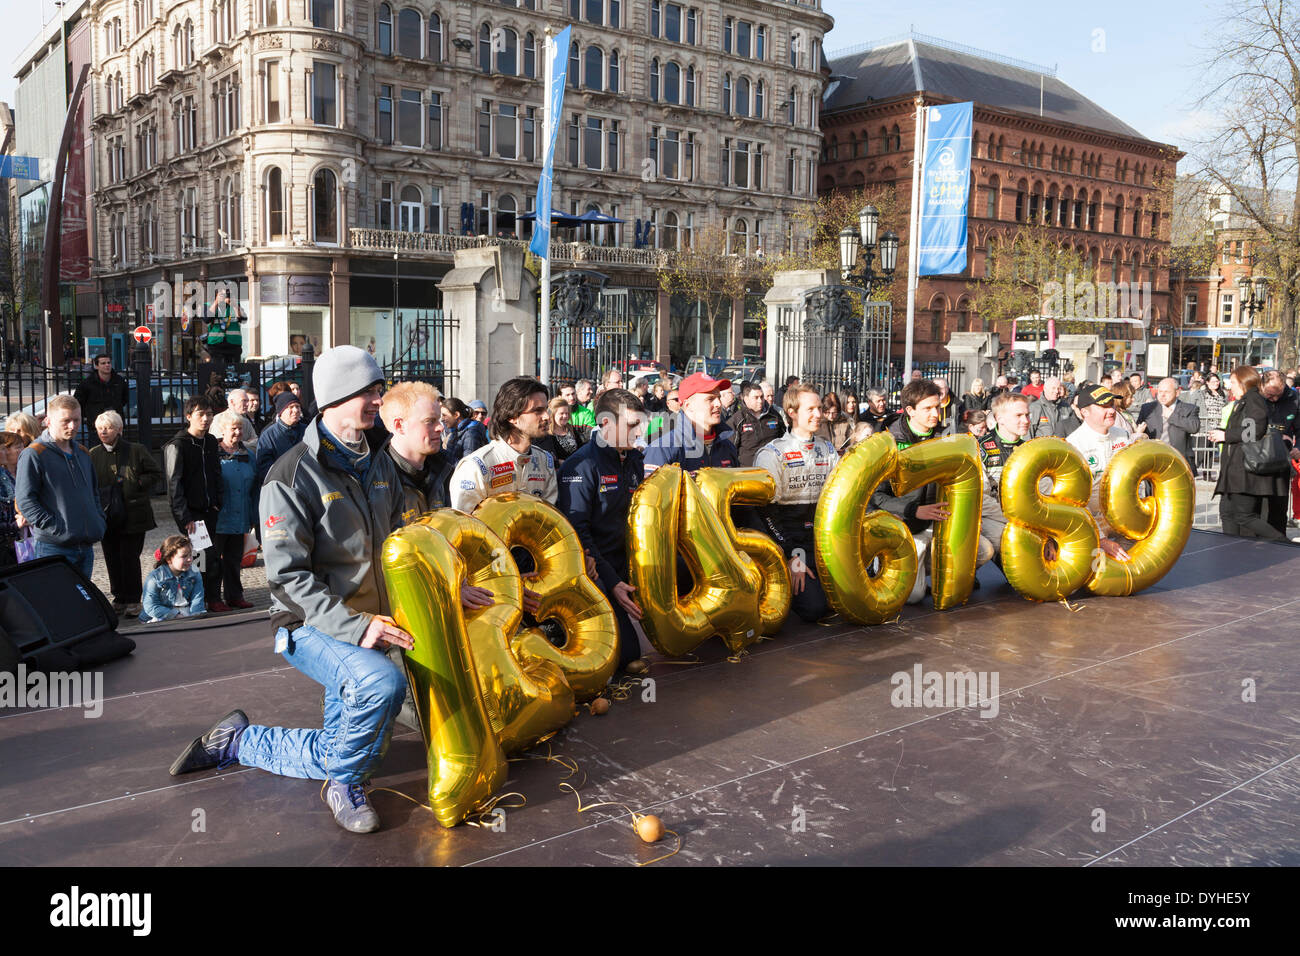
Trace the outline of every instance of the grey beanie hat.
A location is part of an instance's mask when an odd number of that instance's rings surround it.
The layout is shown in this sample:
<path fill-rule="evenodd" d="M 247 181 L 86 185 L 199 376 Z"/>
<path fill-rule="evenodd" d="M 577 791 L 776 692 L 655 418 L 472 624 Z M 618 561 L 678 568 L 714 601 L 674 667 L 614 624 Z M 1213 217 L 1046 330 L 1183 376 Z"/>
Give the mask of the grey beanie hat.
<path fill-rule="evenodd" d="M 315 400 L 318 410 L 338 404 L 366 390 L 371 386 L 384 380 L 383 372 L 373 357 L 366 351 L 353 345 L 340 345 L 326 350 L 314 364 L 312 379 Z"/>

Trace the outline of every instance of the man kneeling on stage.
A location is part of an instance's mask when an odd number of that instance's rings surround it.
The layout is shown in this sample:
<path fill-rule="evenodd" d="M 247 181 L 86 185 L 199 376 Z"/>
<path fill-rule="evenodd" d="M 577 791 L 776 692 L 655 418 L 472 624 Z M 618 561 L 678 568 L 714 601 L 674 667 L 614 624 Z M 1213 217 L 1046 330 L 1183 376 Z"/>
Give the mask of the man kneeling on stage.
<path fill-rule="evenodd" d="M 776 492 L 773 503 L 759 508 L 759 529 L 769 534 L 782 549 L 789 563 L 792 595 L 791 609 L 803 622 L 815 622 L 830 615 L 830 609 L 822 586 L 814 573 L 815 563 L 814 517 L 824 484 L 840 458 L 830 442 L 815 435 L 822 422 L 822 400 L 817 389 L 809 385 L 793 385 L 783 396 L 783 408 L 792 425 L 788 434 L 764 445 L 755 456 L 754 465 L 770 472 L 775 480 Z"/>
<path fill-rule="evenodd" d="M 381 564 L 381 547 L 388 534 L 403 524 L 403 492 L 395 464 L 388 454 L 371 454 L 364 432 L 374 424 L 382 403 L 383 374 L 373 358 L 360 348 L 344 345 L 327 350 L 316 363 L 312 378 L 319 410 L 300 443 L 274 463 L 261 492 L 262 537 L 275 626 L 275 648 L 290 664 L 325 687 L 324 729 L 294 729 L 252 725 L 242 710 L 233 711 L 187 747 L 169 769 L 173 775 L 239 763 L 287 776 L 327 780 L 326 798 L 338 825 L 353 833 L 377 831 L 380 822 L 362 787 L 383 759 L 407 687 L 403 670 L 384 653 L 390 647 L 411 648 L 414 640 L 392 620 Z"/>

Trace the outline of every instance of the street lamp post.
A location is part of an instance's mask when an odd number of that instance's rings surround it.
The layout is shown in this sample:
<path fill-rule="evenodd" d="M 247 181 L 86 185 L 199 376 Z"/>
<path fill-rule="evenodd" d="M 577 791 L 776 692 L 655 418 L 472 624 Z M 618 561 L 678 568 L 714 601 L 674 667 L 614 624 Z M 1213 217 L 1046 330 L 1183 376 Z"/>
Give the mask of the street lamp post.
<path fill-rule="evenodd" d="M 869 301 L 878 289 L 891 283 L 896 268 L 899 243 L 899 237 L 892 231 L 887 232 L 877 240 L 879 224 L 879 210 L 869 204 L 859 212 L 859 228 L 847 227 L 839 233 L 841 275 L 844 281 L 854 281 L 867 291 Z M 873 265 L 878 247 L 880 254 L 880 272 L 876 272 Z M 860 254 L 863 262 L 860 270 L 855 270 Z"/>
<path fill-rule="evenodd" d="M 1248 334 L 1243 364 L 1249 365 L 1253 364 L 1252 359 L 1254 325 L 1256 313 L 1263 310 L 1266 306 L 1268 295 L 1268 282 L 1264 276 L 1252 277 L 1248 275 L 1241 275 L 1237 281 L 1242 309 L 1248 320 Z"/>

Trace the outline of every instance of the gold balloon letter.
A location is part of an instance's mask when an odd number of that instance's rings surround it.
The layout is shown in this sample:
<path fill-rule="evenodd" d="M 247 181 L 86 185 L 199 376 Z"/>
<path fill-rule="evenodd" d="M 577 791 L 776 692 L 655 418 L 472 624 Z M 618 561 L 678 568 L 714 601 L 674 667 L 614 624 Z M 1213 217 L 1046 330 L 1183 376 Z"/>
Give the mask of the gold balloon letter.
<path fill-rule="evenodd" d="M 871 495 L 885 478 L 894 472 L 898 456 L 895 439 L 887 432 L 880 432 L 855 447 L 836 467 L 825 484 L 816 511 L 814 523 L 817 565 L 824 591 L 833 610 L 861 624 L 878 624 L 896 617 L 904 605 L 917 577 L 918 565 L 914 541 L 904 521 L 882 510 L 867 512 Z M 882 563 L 879 572 L 873 577 L 868 570 L 877 558 Z"/>
<path fill-rule="evenodd" d="M 775 482 L 770 472 L 762 468 L 702 468 L 696 476 L 700 491 L 716 512 L 735 550 L 748 554 L 758 566 L 762 575 L 759 606 L 762 635 L 772 635 L 778 632 L 789 612 L 792 594 L 789 570 L 782 550 L 770 537 L 758 531 L 735 528 L 730 508 L 735 504 L 760 506 L 770 503 L 775 495 Z"/>
<path fill-rule="evenodd" d="M 1086 507 L 1091 490 L 1091 474 L 1080 453 L 1064 439 L 1044 437 L 1032 440 L 1014 452 L 1003 469 L 1001 485 L 1001 505 L 1008 522 L 1002 535 L 1002 568 L 1009 582 L 1022 596 L 1035 601 L 1058 601 L 1077 591 L 1088 579 L 1099 539 L 1097 529 Z M 1053 482 L 1046 498 L 1038 490 L 1044 477 Z M 1046 557 L 1047 541 L 1055 542 L 1055 558 Z"/>
<path fill-rule="evenodd" d="M 736 652 L 759 638 L 759 590 L 764 582 L 759 568 L 748 555 L 733 551 L 726 529 L 694 481 L 684 476 L 680 466 L 671 465 L 658 468 L 634 493 L 629 513 L 628 549 L 631 580 L 644 615 L 641 623 L 650 641 L 664 654 L 675 657 L 689 652 L 715 633 L 720 633 L 728 648 Z M 679 598 L 677 591 L 677 555 L 680 549 L 695 583 L 689 594 Z"/>
<path fill-rule="evenodd" d="M 932 482 L 940 482 L 938 502 L 948 504 L 950 517 L 935 523 L 930 549 L 931 565 L 931 583 L 935 609 L 942 610 L 957 606 L 968 600 L 973 586 L 979 542 L 979 526 L 982 504 L 983 484 L 977 443 L 973 435 L 961 434 L 926 441 L 910 447 L 898 454 L 898 462 L 892 484 L 896 494 L 901 495 Z"/>
<path fill-rule="evenodd" d="M 616 615 L 604 595 L 586 573 L 583 547 L 574 529 L 555 507 L 533 496 L 513 493 L 484 498 L 474 515 L 500 536 L 507 548 L 522 547 L 530 552 L 536 564 L 537 577 L 525 583 L 542 597 L 536 619 L 556 618 L 562 625 L 568 640 L 558 649 L 537 628 L 525 628 L 511 641 L 515 653 L 522 662 L 551 662 L 562 671 L 578 701 L 593 698 L 603 690 L 618 664 L 618 636 Z"/>
<path fill-rule="evenodd" d="M 519 660 L 509 644 L 519 627 L 522 615 L 520 575 L 505 543 L 482 521 L 447 508 L 424 515 L 416 523 L 437 530 L 464 559 L 468 584 L 493 591 L 495 604 L 464 613 L 475 665 L 490 717 L 506 754 L 522 750 L 566 724 L 572 718 L 574 694 L 559 667 L 545 660 Z"/>
<path fill-rule="evenodd" d="M 396 622 L 415 638 L 414 647 L 403 655 L 427 751 L 429 804 L 441 825 L 452 828 L 499 789 L 507 777 L 506 759 L 490 721 L 472 659 L 473 654 L 462 613 L 459 590 L 465 563 L 440 534 L 427 527 L 409 526 L 391 534 L 384 543 L 382 564 Z"/>
<path fill-rule="evenodd" d="M 1130 595 L 1151 586 L 1161 579 L 1176 562 L 1189 538 L 1195 508 L 1195 483 L 1189 467 L 1182 455 L 1166 444 L 1153 440 L 1142 440 L 1119 451 L 1111 460 L 1102 479 L 1099 500 L 1108 520 L 1118 533 L 1136 541 L 1127 550 L 1132 560 L 1126 562 L 1105 557 L 1087 584 L 1095 594 L 1115 596 Z M 1140 486 L 1145 480 L 1153 484 L 1153 495 L 1141 497 Z"/>

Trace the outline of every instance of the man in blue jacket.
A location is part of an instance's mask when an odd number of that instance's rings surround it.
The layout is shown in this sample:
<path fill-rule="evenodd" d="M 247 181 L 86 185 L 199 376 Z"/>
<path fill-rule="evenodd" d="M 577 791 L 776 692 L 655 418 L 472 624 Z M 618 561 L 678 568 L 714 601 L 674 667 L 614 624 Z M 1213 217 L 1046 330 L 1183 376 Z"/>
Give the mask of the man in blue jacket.
<path fill-rule="evenodd" d="M 644 454 L 646 476 L 663 465 L 680 464 L 686 472 L 693 474 L 703 467 L 738 467 L 739 453 L 732 440 L 734 433 L 730 428 L 722 425 L 722 408 L 720 392 L 731 387 L 730 380 L 710 378 L 706 373 L 694 373 L 683 380 L 678 390 L 682 410 L 668 420 L 667 428 L 648 445 Z"/>
<path fill-rule="evenodd" d="M 635 449 L 644 419 L 643 403 L 632 393 L 624 389 L 609 389 L 597 399 L 593 412 L 598 427 L 592 439 L 566 460 L 561 468 L 557 504 L 573 527 L 588 554 L 595 560 L 599 585 L 614 609 L 619 628 L 621 668 L 640 657 L 639 640 L 630 622 L 643 617 L 630 585 L 626 546 L 628 513 L 633 493 L 642 481 L 643 455 Z"/>
<path fill-rule="evenodd" d="M 254 500 L 259 501 L 260 490 L 270 469 L 277 460 L 302 440 L 306 426 L 300 397 L 287 390 L 275 398 L 275 417 L 272 423 L 266 427 L 258 439 L 256 448 L 254 478 Z"/>
<path fill-rule="evenodd" d="M 15 509 L 32 528 L 38 557 L 61 555 L 90 579 L 93 569 L 93 545 L 103 538 L 106 528 L 93 464 L 86 449 L 74 440 L 82 422 L 80 403 L 70 395 L 57 395 L 47 404 L 47 429 L 20 455 L 16 480 Z"/>

